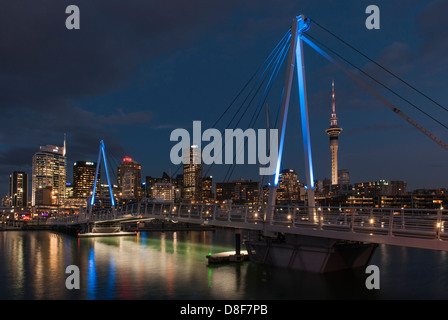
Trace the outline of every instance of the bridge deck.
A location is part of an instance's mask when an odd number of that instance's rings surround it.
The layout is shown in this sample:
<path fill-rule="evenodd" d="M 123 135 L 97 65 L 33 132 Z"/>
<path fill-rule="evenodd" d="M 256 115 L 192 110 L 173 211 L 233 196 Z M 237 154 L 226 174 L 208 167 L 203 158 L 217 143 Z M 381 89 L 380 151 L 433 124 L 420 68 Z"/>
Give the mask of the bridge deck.
<path fill-rule="evenodd" d="M 146 219 L 169 219 L 174 221 L 240 229 L 256 230 L 270 233 L 276 232 L 354 241 L 430 249 L 448 251 L 448 230 L 444 227 L 448 222 L 448 210 L 393 208 L 313 207 L 283 206 L 270 207 L 259 205 L 254 206 L 242 205 L 214 204 L 189 204 L 155 203 L 146 201 L 132 204 L 114 209 L 95 212 L 90 215 L 82 213 L 76 216 L 63 217 L 53 220 L 51 224 L 62 224 L 97 223 L 115 220 L 124 221 Z"/>

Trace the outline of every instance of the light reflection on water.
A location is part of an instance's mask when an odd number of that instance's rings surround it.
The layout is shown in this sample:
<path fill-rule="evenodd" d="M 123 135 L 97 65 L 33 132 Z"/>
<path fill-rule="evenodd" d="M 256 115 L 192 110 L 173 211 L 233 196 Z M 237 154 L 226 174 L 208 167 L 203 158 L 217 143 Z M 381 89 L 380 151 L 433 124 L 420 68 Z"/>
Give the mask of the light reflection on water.
<path fill-rule="evenodd" d="M 379 266 L 381 271 L 381 289 L 369 291 L 365 287 L 366 274 L 361 269 L 322 275 L 253 264 L 249 262 L 217 266 L 208 266 L 206 256 L 211 253 L 233 250 L 234 235 L 232 231 L 219 230 L 214 232 L 205 231 L 175 232 L 142 232 L 133 237 L 76 238 L 62 234 L 44 231 L 24 232 L 0 232 L 0 299 L 242 299 L 407 299 L 448 299 L 447 253 L 443 252 L 384 246 L 379 246 L 371 262 Z M 65 268 L 72 263 L 80 268 L 80 290 L 68 290 L 65 286 L 66 275 Z"/>

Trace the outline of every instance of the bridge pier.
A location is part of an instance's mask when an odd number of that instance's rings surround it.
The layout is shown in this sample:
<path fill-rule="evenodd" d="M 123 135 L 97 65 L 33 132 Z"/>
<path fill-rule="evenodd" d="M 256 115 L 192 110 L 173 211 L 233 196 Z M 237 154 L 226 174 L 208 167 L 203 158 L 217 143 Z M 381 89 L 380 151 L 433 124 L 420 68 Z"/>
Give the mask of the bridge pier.
<path fill-rule="evenodd" d="M 235 233 L 235 252 L 238 257 L 241 253 L 241 230 L 236 230 Z"/>
<path fill-rule="evenodd" d="M 284 267 L 318 273 L 324 273 L 338 271 L 353 268 L 358 268 L 367 266 L 377 246 L 378 245 L 367 243 L 342 241 L 326 238 L 286 234 L 287 235 L 280 234 L 278 238 L 272 238 L 268 237 L 258 241 L 249 241 L 245 242 L 249 258 L 252 262 L 266 264 L 280 267 Z"/>

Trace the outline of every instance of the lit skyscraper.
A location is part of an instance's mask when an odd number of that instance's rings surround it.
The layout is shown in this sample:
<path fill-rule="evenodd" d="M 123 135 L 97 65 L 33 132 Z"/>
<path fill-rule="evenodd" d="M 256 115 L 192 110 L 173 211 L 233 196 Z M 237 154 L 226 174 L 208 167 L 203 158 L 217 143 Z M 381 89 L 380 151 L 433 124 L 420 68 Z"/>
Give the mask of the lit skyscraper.
<path fill-rule="evenodd" d="M 334 80 L 332 83 L 332 112 L 330 120 L 330 127 L 325 131 L 329 136 L 330 140 L 330 144 L 332 164 L 331 168 L 332 170 L 332 178 L 331 176 L 332 185 L 337 185 L 338 183 L 338 135 L 342 132 L 342 128 L 338 127 L 338 119 L 336 115 L 335 106 L 335 99 Z"/>
<path fill-rule="evenodd" d="M 17 207 L 26 207 L 28 204 L 28 175 L 24 172 L 14 171 L 10 176 L 10 189 L 11 205 Z"/>
<path fill-rule="evenodd" d="M 259 198 L 260 184 L 258 181 L 246 180 L 242 179 L 237 181 L 231 182 L 216 182 L 216 200 L 221 202 L 230 200 L 236 204 L 259 204 Z"/>
<path fill-rule="evenodd" d="M 118 173 L 117 177 L 118 181 L 118 186 L 120 190 L 121 194 L 121 199 L 137 199 L 141 198 L 141 165 L 129 157 L 125 157 L 120 165 L 118 169 Z"/>
<path fill-rule="evenodd" d="M 74 163 L 73 170 L 73 197 L 78 198 L 89 198 L 93 190 L 95 177 L 96 166 L 95 162 L 82 161 L 78 161 Z M 100 183 L 100 172 L 97 179 L 97 185 L 101 184 Z"/>
<path fill-rule="evenodd" d="M 202 178 L 202 191 L 201 189 L 202 195 L 202 201 L 207 202 L 213 201 L 212 187 L 213 185 L 212 180 L 212 176 L 207 176 Z"/>
<path fill-rule="evenodd" d="M 183 198 L 192 200 L 193 201 L 202 201 L 202 170 L 201 149 L 197 145 L 193 145 L 188 149 L 183 150 L 183 159 L 184 157 L 183 166 Z"/>
<path fill-rule="evenodd" d="M 151 188 L 151 197 L 156 200 L 161 201 L 174 201 L 175 195 L 175 189 L 173 184 L 169 182 L 156 182 Z"/>
<path fill-rule="evenodd" d="M 277 193 L 277 200 L 282 204 L 288 204 L 295 203 L 299 201 L 300 194 L 299 187 L 298 174 L 292 169 L 284 169 L 280 172 L 279 179 L 279 183 Z"/>
<path fill-rule="evenodd" d="M 65 138 L 63 147 L 48 145 L 40 147 L 40 151 L 34 154 L 32 161 L 32 206 L 36 205 L 36 192 L 40 189 L 51 187 L 53 194 L 53 196 L 58 204 L 62 204 L 62 203 L 66 196 L 66 180 L 67 164 Z"/>

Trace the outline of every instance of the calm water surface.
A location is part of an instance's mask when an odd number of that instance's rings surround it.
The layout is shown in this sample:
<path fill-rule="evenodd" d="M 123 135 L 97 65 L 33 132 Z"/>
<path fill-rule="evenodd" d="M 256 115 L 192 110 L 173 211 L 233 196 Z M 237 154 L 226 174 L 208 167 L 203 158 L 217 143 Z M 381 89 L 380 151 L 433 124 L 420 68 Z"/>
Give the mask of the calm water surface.
<path fill-rule="evenodd" d="M 365 286 L 366 275 L 363 270 L 358 270 L 321 275 L 248 263 L 214 266 L 207 266 L 206 254 L 233 250 L 234 234 L 229 230 L 212 231 L 168 232 L 140 232 L 135 237 L 77 238 L 58 233 L 43 231 L 24 232 L 20 231 L 0 232 L 0 299 L 212 299 L 264 300 L 269 299 L 448 299 L 448 253 L 434 251 L 386 246 L 378 247 L 371 263 L 377 265 L 381 270 L 379 290 L 367 290 Z M 80 268 L 81 289 L 69 291 L 64 284 L 68 275 L 64 271 L 68 265 L 76 265 Z"/>

